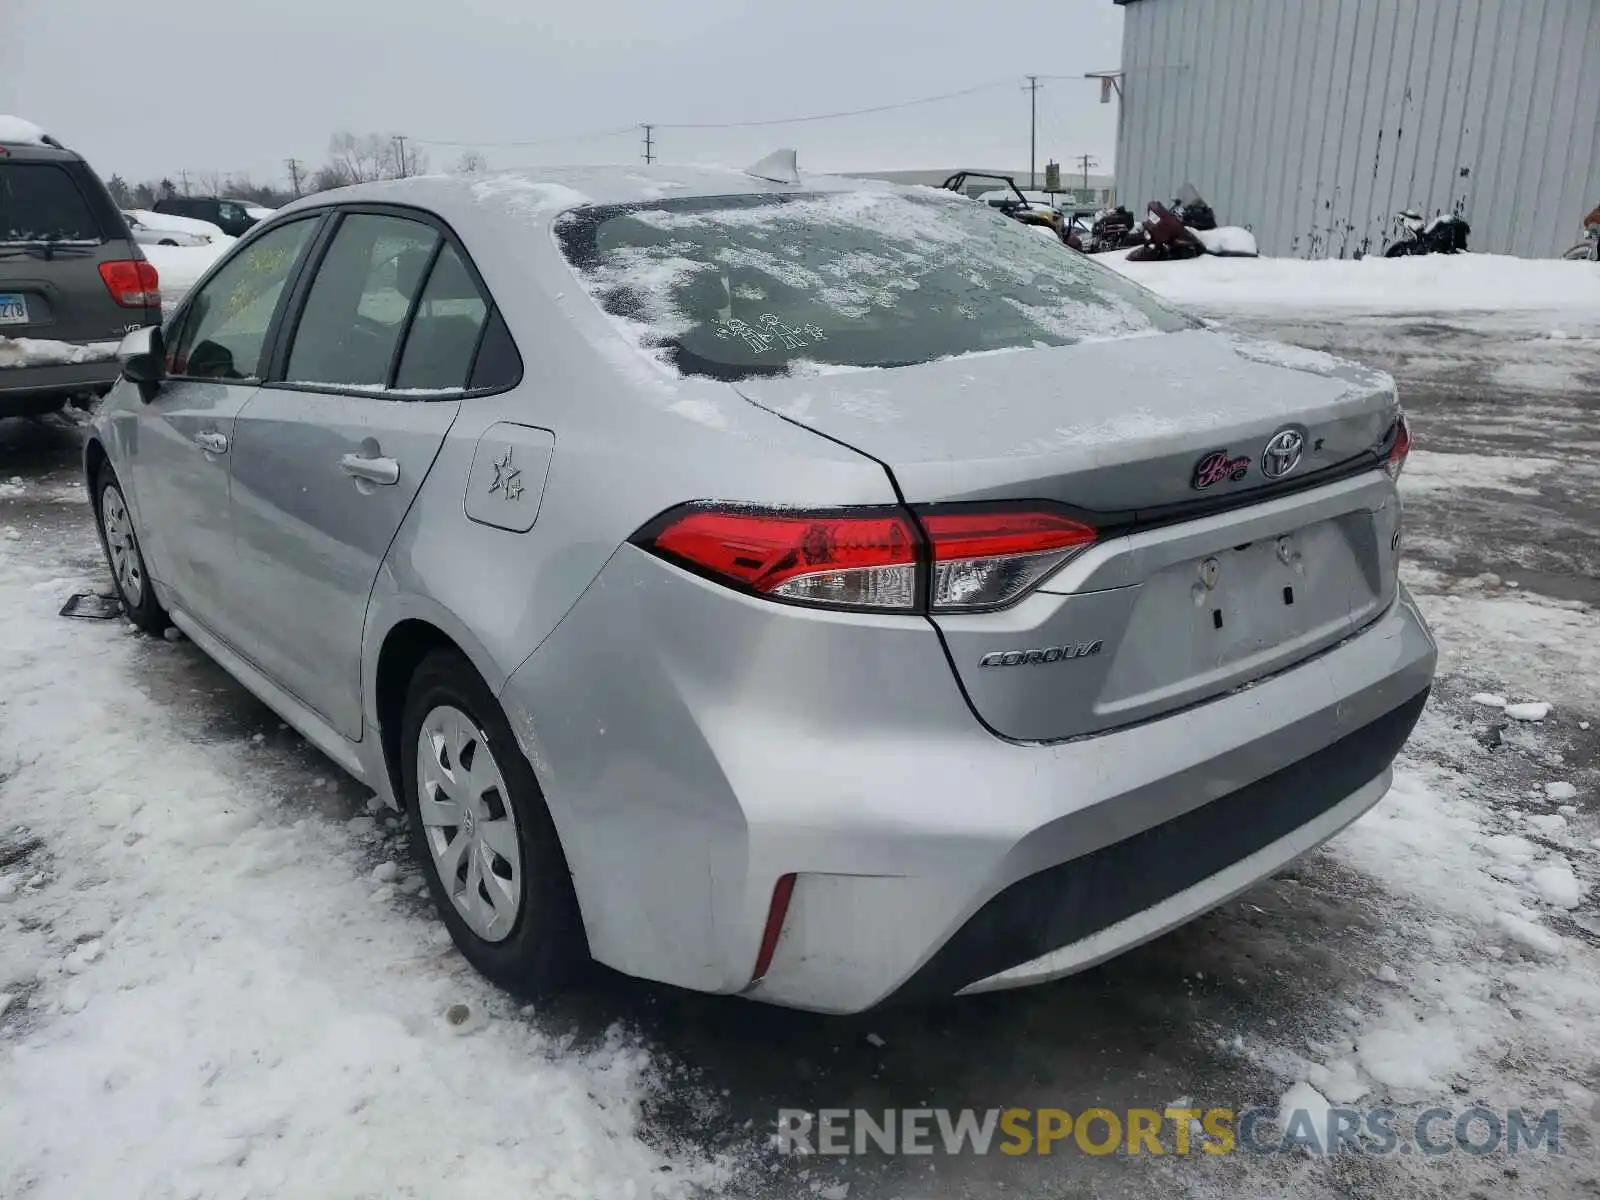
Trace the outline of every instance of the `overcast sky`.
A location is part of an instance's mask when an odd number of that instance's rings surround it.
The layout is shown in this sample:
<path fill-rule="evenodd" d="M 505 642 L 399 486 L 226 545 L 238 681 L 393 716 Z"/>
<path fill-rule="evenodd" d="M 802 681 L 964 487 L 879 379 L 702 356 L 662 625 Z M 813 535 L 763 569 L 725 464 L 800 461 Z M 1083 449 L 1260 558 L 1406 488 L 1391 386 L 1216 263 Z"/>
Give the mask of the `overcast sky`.
<path fill-rule="evenodd" d="M 1115 149 L 1115 104 L 1102 106 L 1086 71 L 1114 69 L 1119 61 L 1122 12 L 1111 0 L 1052 0 L 1045 4 L 996 5 L 972 0 L 561 0 L 254 0 L 0 0 L 0 112 L 27 117 L 87 156 L 100 172 L 137 180 L 165 175 L 247 172 L 257 179 L 285 180 L 284 158 L 323 162 L 333 131 L 403 133 L 423 144 L 435 170 L 452 166 L 462 150 L 436 141 L 480 142 L 491 167 L 639 160 L 639 123 L 712 123 L 773 119 L 889 104 L 993 84 L 971 95 L 868 116 L 753 129 L 656 131 L 663 160 L 744 165 L 780 145 L 796 146 L 803 169 L 838 170 L 973 166 L 1027 170 L 1029 149 L 1026 74 L 1066 77 L 1042 80 L 1038 111 L 1038 165 L 1089 153 L 1109 166 Z M 537 146 L 494 145 L 560 138 Z M 610 137 L 573 137 L 626 128 Z"/>

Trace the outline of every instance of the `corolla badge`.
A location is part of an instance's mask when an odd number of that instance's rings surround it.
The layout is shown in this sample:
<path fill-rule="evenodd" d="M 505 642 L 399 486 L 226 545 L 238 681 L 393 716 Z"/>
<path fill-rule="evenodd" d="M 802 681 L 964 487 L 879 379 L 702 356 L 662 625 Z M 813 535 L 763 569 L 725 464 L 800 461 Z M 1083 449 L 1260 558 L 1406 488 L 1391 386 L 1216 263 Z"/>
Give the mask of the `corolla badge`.
<path fill-rule="evenodd" d="M 1225 480 L 1237 481 L 1243 479 L 1251 463 L 1249 456 L 1231 457 L 1227 449 L 1219 449 L 1208 453 L 1196 464 L 1191 484 L 1193 488 L 1203 490 Z"/>
<path fill-rule="evenodd" d="M 1007 667 L 1025 665 L 1042 665 L 1099 655 L 1104 647 L 1101 639 L 1088 643 L 1070 644 L 1027 650 L 995 651 L 983 656 L 979 663 L 979 667 Z"/>
<path fill-rule="evenodd" d="M 1290 473 L 1300 463 L 1305 444 L 1305 435 L 1297 429 L 1287 428 L 1276 433 L 1269 441 L 1264 450 L 1261 463 L 1262 472 L 1269 479 L 1280 479 Z"/>

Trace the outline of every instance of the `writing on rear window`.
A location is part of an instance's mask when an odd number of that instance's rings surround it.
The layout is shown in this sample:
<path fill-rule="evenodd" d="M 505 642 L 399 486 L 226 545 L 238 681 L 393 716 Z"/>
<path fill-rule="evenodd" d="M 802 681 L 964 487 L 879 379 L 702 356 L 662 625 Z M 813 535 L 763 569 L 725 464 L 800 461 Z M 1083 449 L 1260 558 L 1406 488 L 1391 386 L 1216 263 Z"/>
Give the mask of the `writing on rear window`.
<path fill-rule="evenodd" d="M 556 234 L 587 289 L 633 343 L 680 373 L 728 379 L 840 369 L 902 366 L 963 354 L 1143 335 L 1191 327 L 1191 323 L 1127 281 L 992 210 L 952 195 L 871 190 L 683 198 L 577 209 L 557 221 Z"/>
<path fill-rule="evenodd" d="M 718 321 L 715 336 L 720 340 L 739 338 L 754 352 L 760 353 L 779 348 L 786 350 L 800 349 L 826 340 L 823 330 L 812 324 L 797 326 L 790 325 L 774 314 L 761 315 L 758 329 L 739 318 Z"/>

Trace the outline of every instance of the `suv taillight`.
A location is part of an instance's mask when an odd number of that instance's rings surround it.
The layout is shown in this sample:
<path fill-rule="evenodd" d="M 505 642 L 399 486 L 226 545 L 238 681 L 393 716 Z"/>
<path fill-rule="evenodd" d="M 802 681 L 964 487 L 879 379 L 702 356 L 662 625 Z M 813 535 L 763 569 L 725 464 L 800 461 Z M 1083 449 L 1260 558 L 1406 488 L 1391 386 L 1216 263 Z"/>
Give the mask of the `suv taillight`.
<path fill-rule="evenodd" d="M 1398 479 L 1403 468 L 1411 447 L 1411 440 L 1408 424 L 1403 414 L 1397 422 L 1392 432 L 1393 439 L 1385 463 L 1385 469 L 1392 479 Z"/>
<path fill-rule="evenodd" d="M 114 302 L 120 306 L 130 308 L 158 307 L 161 303 L 158 272 L 154 265 L 144 260 L 120 260 L 100 263 L 99 272 Z"/>
<path fill-rule="evenodd" d="M 692 504 L 672 511 L 651 523 L 632 540 L 641 547 L 718 582 L 764 597 L 820 607 L 904 612 L 993 610 L 1016 602 L 1097 537 L 1094 528 L 1045 509 L 959 505 L 936 506 L 913 514 L 899 508 L 868 508 L 818 512 L 769 511 Z"/>

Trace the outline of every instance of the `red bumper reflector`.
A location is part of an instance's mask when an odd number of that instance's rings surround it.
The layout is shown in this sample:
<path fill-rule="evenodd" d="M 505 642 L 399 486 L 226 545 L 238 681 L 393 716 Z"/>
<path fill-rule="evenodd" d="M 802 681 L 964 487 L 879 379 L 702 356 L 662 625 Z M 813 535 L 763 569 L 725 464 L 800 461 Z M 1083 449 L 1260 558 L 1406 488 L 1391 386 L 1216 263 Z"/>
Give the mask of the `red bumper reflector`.
<path fill-rule="evenodd" d="M 775 884 L 766 924 L 755 967 L 751 977 L 752 985 L 763 979 L 771 965 L 792 897 L 797 877 L 793 872 L 780 877 Z"/>

